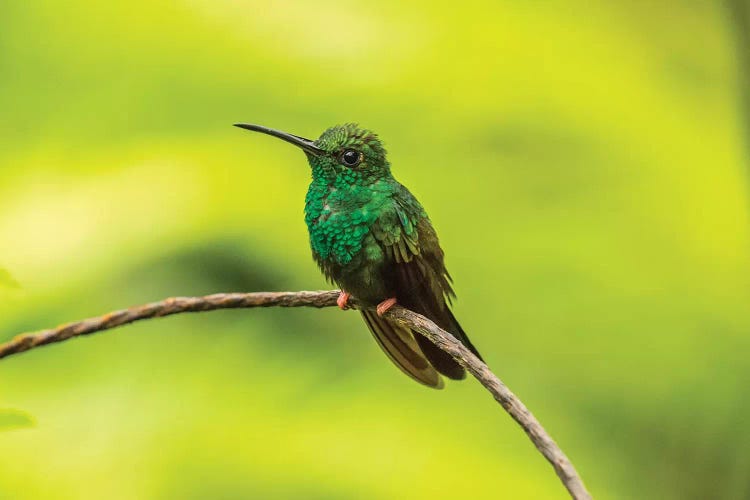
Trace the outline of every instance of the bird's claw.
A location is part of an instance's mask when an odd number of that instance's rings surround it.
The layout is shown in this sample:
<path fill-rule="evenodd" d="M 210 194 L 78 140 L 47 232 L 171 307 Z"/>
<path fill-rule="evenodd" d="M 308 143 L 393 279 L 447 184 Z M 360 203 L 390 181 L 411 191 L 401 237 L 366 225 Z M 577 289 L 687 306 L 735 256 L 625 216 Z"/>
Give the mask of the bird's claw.
<path fill-rule="evenodd" d="M 344 310 L 348 309 L 348 303 L 350 296 L 350 294 L 346 292 L 342 291 L 341 291 L 337 299 L 337 303 L 338 307 L 342 310 Z"/>
<path fill-rule="evenodd" d="M 377 314 L 382 317 L 387 311 L 397 303 L 397 298 L 393 297 L 384 300 L 376 306 L 376 310 Z"/>

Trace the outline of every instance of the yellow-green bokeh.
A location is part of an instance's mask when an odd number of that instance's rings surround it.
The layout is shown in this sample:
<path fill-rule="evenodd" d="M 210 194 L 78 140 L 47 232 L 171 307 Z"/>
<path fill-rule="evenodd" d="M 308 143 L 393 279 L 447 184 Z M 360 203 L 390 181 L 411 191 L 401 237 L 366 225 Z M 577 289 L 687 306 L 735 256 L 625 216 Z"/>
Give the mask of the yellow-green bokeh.
<path fill-rule="evenodd" d="M 22 287 L 0 287 L 0 338 L 168 296 L 230 291 L 326 288 L 310 256 L 301 210 L 309 174 L 303 154 L 282 143 L 229 126 L 246 120 L 313 137 L 332 124 L 353 120 L 378 132 L 387 144 L 394 172 L 424 203 L 441 237 L 459 297 L 455 312 L 490 365 L 530 407 L 572 459 L 597 498 L 747 498 L 750 494 L 750 433 L 746 430 L 750 304 L 747 160 L 743 123 L 737 27 L 724 2 L 512 1 L 433 2 L 162 0 L 124 2 L 13 0 L 0 3 L 0 263 Z M 0 361 L 0 498 L 478 498 L 549 499 L 566 497 L 557 478 L 515 423 L 472 380 L 432 392 L 404 377 L 380 352 L 356 314 L 330 310 L 253 310 L 196 315 L 153 321 Z"/>

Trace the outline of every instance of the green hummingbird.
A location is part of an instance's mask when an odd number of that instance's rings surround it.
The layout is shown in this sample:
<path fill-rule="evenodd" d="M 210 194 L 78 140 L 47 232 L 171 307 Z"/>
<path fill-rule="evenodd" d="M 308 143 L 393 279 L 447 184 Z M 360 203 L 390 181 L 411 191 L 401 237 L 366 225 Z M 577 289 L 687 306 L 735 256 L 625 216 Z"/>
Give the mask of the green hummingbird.
<path fill-rule="evenodd" d="M 404 372 L 420 383 L 435 388 L 443 388 L 441 374 L 453 379 L 464 379 L 465 371 L 454 359 L 420 334 L 386 319 L 383 314 L 396 303 L 425 316 L 453 335 L 475 354 L 480 356 L 448 307 L 455 296 L 437 235 L 423 207 L 409 191 L 393 177 L 383 144 L 376 134 L 355 124 L 345 124 L 329 128 L 315 141 L 259 125 L 234 124 L 241 128 L 270 135 L 302 148 L 312 169 L 312 179 L 305 199 L 305 221 L 308 228 L 313 257 L 328 280 L 338 285 L 342 291 L 336 303 L 344 310 L 351 295 L 369 309 L 361 312 L 365 322 L 384 352 Z"/>

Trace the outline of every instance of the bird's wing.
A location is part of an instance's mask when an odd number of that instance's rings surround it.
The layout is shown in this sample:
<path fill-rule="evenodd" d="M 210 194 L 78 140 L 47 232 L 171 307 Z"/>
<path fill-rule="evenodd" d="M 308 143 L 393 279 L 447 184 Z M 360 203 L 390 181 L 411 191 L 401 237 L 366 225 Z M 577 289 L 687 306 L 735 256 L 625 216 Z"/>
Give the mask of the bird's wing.
<path fill-rule="evenodd" d="M 398 301 L 401 305 L 425 316 L 453 335 L 478 355 L 446 303 L 454 296 L 450 277 L 444 265 L 444 255 L 433 227 L 421 206 L 404 187 L 401 195 L 393 199 L 391 210 L 385 210 L 372 227 L 371 232 L 379 243 L 388 261 L 387 267 L 391 270 Z M 450 356 L 420 334 L 413 332 L 413 336 L 425 356 L 439 372 L 451 378 L 458 379 L 465 377 L 464 369 Z"/>
<path fill-rule="evenodd" d="M 417 200 L 411 199 L 394 199 L 391 211 L 385 211 L 372 227 L 372 232 L 388 259 L 400 269 L 413 271 L 402 275 L 402 285 L 411 288 L 426 280 L 427 290 L 433 295 L 435 300 L 442 302 L 455 298 L 451 283 L 451 279 L 444 265 L 444 254 L 440 246 L 437 235 L 429 220 L 420 205 L 412 206 Z"/>

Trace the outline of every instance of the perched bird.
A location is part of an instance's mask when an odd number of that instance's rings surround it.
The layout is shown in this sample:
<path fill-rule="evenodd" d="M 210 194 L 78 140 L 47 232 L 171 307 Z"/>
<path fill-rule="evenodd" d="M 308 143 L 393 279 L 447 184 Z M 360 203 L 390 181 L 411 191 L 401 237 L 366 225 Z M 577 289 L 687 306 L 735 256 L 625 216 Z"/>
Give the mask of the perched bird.
<path fill-rule="evenodd" d="M 479 356 L 449 308 L 450 300 L 455 297 L 438 238 L 423 207 L 409 191 L 393 177 L 383 144 L 375 134 L 354 124 L 330 127 L 315 141 L 258 125 L 236 123 L 237 127 L 274 136 L 300 148 L 305 152 L 312 171 L 312 180 L 306 196 L 305 215 L 313 256 L 325 276 L 341 288 L 338 306 L 344 310 L 351 295 L 364 305 L 377 308 L 361 311 L 363 318 L 382 349 L 401 370 L 422 384 L 436 388 L 443 388 L 441 374 L 453 379 L 464 379 L 465 371 L 454 359 L 421 335 L 382 316 L 395 303 L 425 316 L 453 335 L 475 354 Z"/>

